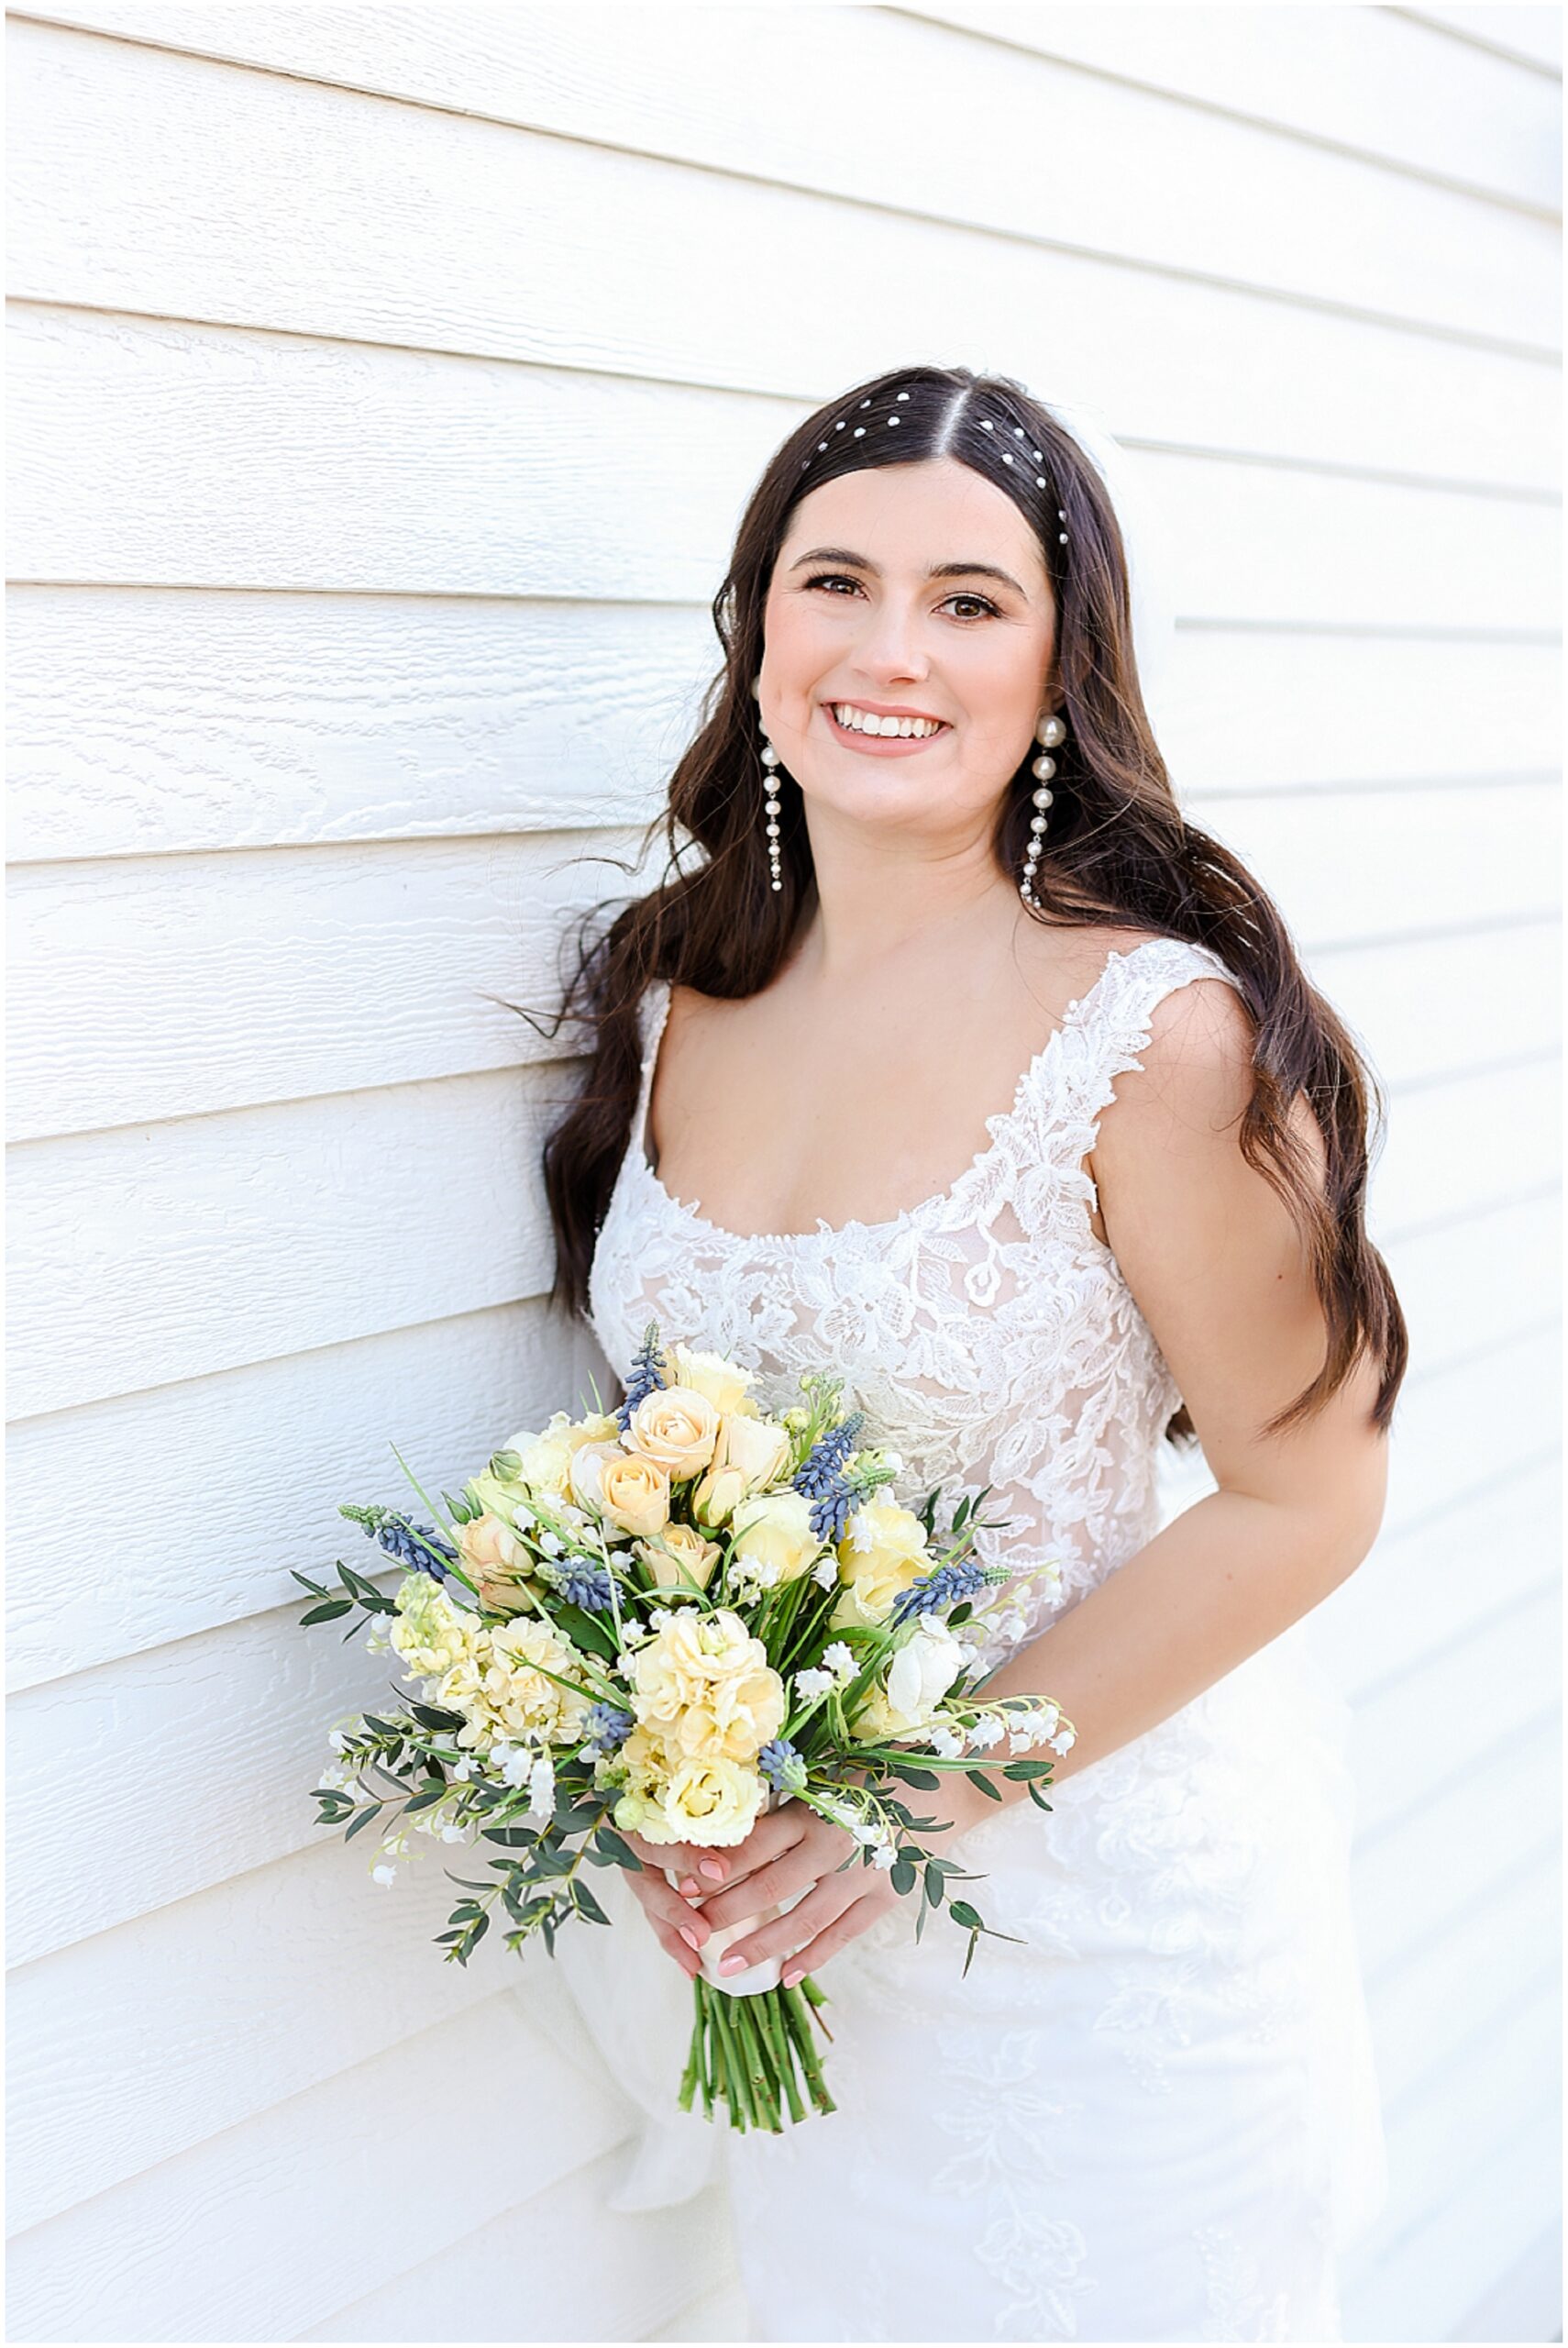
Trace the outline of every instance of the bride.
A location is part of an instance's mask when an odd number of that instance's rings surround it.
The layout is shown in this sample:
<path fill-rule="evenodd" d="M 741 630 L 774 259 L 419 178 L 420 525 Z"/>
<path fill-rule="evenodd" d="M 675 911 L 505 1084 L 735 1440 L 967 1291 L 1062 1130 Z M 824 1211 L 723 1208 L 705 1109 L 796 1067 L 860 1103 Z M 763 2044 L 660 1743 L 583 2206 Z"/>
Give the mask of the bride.
<path fill-rule="evenodd" d="M 905 1463 L 900 1493 L 992 1487 L 979 1553 L 1016 1577 L 978 1642 L 987 1695 L 1042 1691 L 1077 1725 L 1042 1815 L 1010 1782 L 999 1807 L 955 1772 L 932 1798 L 992 1926 L 963 1977 L 959 1932 L 926 1929 L 840 1828 L 787 1803 L 731 1852 L 636 1847 L 647 1871 L 619 1880 L 647 1922 L 562 1952 L 591 2024 L 647 2106 L 643 2160 L 619 2207 L 679 2200 L 722 2161 L 755 2339 L 880 2341 L 1338 2340 L 1337 2255 L 1382 2204 L 1384 2143 L 1348 1902 L 1346 1711 L 1288 1633 L 1367 1556 L 1384 1512 L 1387 1432 L 1407 1356 L 1402 1312 L 1364 1222 L 1373 1082 L 1256 878 L 1179 812 L 1143 706 L 1135 621 L 1145 590 L 1112 494 L 1116 448 L 1001 377 L 917 365 L 856 386 L 792 432 L 761 475 L 714 608 L 725 660 L 668 794 L 669 874 L 583 943 L 566 1007 L 592 1023 L 586 1085 L 544 1151 L 563 1303 L 623 1376 L 647 1324 L 750 1368 L 766 1408 L 792 1401 L 799 1370 L 830 1360 Z M 836 2112 L 772 2136 L 723 2134 L 672 2110 L 703 1942 L 751 1917 L 736 1967 L 777 1955 L 827 1991 Z M 1201 1451 L 1216 1487 L 1161 1527 L 1155 1474 L 1163 1443 Z"/>

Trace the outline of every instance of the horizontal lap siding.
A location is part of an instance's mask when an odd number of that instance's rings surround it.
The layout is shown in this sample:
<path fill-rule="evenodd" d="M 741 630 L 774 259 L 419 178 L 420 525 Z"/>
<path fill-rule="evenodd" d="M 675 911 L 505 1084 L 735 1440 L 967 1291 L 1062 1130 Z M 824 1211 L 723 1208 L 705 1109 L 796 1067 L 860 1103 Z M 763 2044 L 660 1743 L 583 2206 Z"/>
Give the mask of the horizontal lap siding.
<path fill-rule="evenodd" d="M 634 865 L 713 661 L 708 604 L 750 482 L 811 403 L 908 349 L 880 320 L 921 316 L 930 347 L 1097 407 L 1136 456 L 1163 520 L 1176 639 L 1157 699 L 1162 745 L 1190 818 L 1251 863 L 1278 898 L 1316 980 L 1371 1061 L 1389 1107 L 1372 1226 L 1408 1308 L 1414 1367 L 1400 1409 L 1387 1522 L 1368 1564 L 1312 1619 L 1355 1710 L 1359 1918 L 1391 2138 L 1389 2210 L 1351 2256 L 1351 2337 L 1475 2336 L 1505 2304 L 1549 2331 L 1555 1762 L 1557 92 L 1543 10 L 1034 9 L 966 1 L 832 14 L 832 76 L 793 10 L 81 6 L 12 23 L 13 2330 L 43 2339 L 732 2337 L 745 2319 L 711 2195 L 662 2217 L 605 2216 L 630 2113 L 541 1955 L 437 1969 L 435 1855 L 387 1895 L 358 1851 L 322 1842 L 304 1789 L 377 1671 L 293 1630 L 292 1567 L 339 1549 L 338 1497 L 398 1490 L 389 1443 L 449 1487 L 480 1446 L 591 1395 L 592 1346 L 547 1312 L 550 1245 L 536 1153 L 569 1091 L 577 1043 L 507 1009 L 547 1007 L 563 924 L 640 883 Z M 423 2177 L 420 2226 L 395 2234 L 381 2151 L 478 2095 L 459 2173 Z M 94 1569 L 61 1571 L 59 1517 L 94 1463 Z M 100 1790 L 82 1829 L 62 1831 L 52 1790 L 80 1771 Z M 777 286 L 811 289 L 810 327 L 782 330 Z"/>

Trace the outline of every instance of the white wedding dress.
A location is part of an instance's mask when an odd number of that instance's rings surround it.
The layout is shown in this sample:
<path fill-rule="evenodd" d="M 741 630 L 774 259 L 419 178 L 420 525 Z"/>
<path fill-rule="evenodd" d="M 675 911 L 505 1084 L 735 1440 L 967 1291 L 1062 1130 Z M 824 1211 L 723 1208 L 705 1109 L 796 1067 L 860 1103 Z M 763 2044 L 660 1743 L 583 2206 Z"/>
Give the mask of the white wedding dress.
<path fill-rule="evenodd" d="M 1349 1908 L 1347 1711 L 1293 1630 L 1149 1733 L 1047 1791 L 1052 1815 L 1019 1801 L 948 1844 L 985 1880 L 963 1888 L 1004 1940 L 982 1937 L 964 1979 L 965 1932 L 935 1915 L 915 1943 L 911 1898 L 823 1967 L 834 2111 L 773 2135 L 739 2134 L 674 2109 L 690 2020 L 690 1988 L 618 1885 L 615 1932 L 562 1935 L 563 1968 L 605 2055 L 648 2115 L 639 2157 L 615 2207 L 666 2205 L 725 2175 L 754 2339 L 775 2341 L 1338 2341 L 1337 2254 L 1384 2206 L 1386 2176 L 1380 2105 Z M 1038 1650 L 1038 1685 L 1051 1692 L 1051 1623 L 1147 1543 L 1160 1527 L 1155 1467 L 1178 1390 L 1111 1255 L 1089 1226 L 1094 1185 L 1081 1165 L 1119 1073 L 1139 1066 L 1154 1006 L 1173 988 L 1229 973 L 1208 949 L 1161 938 L 1111 957 L 988 1124 L 990 1140 L 947 1191 L 885 1223 L 748 1237 L 728 1233 L 667 1192 L 647 1158 L 646 1115 L 668 986 L 644 997 L 642 1093 L 591 1267 L 591 1323 L 608 1361 L 623 1378 L 647 1324 L 754 1368 L 765 1408 L 795 1400 L 798 1371 L 829 1359 L 906 1464 L 900 1496 L 995 1487 L 985 1512 L 1015 1521 L 980 1544 L 988 1562 L 1060 1561 L 1062 1575 L 1010 1627 Z M 1004 1622 L 982 1649 L 987 1665 L 1011 1655 Z"/>

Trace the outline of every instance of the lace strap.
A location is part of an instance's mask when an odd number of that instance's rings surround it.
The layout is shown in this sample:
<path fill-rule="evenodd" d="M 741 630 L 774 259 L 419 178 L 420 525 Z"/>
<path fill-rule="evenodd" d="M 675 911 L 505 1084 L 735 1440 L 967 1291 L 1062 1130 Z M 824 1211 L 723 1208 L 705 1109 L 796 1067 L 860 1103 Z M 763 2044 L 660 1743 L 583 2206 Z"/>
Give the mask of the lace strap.
<path fill-rule="evenodd" d="M 658 1045 L 667 1019 L 672 991 L 668 979 L 656 979 L 646 986 L 636 1008 L 642 1055 L 638 1097 L 631 1128 L 631 1146 L 642 1154 L 645 1163 L 653 1164 L 648 1153 L 646 1128 Z"/>
<path fill-rule="evenodd" d="M 1089 992 L 1071 1007 L 1062 1034 L 1066 1095 L 1058 1100 L 1058 1110 L 1098 1125 L 1099 1115 L 1113 1098 L 1118 1075 L 1143 1066 L 1139 1055 L 1151 1042 L 1153 1013 L 1164 998 L 1198 980 L 1213 977 L 1226 980 L 1245 999 L 1242 982 L 1215 950 L 1190 941 L 1165 937 L 1149 940 L 1124 954 L 1113 954 Z"/>

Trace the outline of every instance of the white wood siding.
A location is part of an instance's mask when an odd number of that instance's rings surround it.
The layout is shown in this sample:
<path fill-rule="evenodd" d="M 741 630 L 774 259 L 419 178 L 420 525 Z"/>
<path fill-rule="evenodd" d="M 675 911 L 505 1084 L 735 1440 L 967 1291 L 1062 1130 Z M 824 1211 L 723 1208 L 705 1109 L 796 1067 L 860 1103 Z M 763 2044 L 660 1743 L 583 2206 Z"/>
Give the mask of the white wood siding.
<path fill-rule="evenodd" d="M 1134 451 L 1166 524 L 1178 649 L 1161 701 L 1162 738 L 1187 804 L 1279 896 L 1316 979 L 1352 1022 L 1391 1102 L 1374 1235 L 1389 1257 L 1412 1323 L 1387 1523 L 1373 1557 L 1312 1619 L 1357 1709 L 1358 1913 L 1390 2135 L 1390 2202 L 1347 2263 L 1347 2337 L 1548 2340 L 1558 2331 L 1557 1585 L 1557 147 L 1561 12 L 1551 8 L 242 5 L 105 0 L 16 16 L 12 103 L 12 2335 L 46 2341 L 729 2337 L 743 2327 L 722 2205 L 609 2217 L 602 2206 L 632 2124 L 540 1952 L 523 1967 L 488 1946 L 466 1975 L 432 1954 L 442 1877 L 381 1893 L 303 1800 L 322 1725 L 380 1676 L 293 1628 L 292 1566 L 334 1553 L 337 1500 L 386 1487 L 389 1435 L 438 1479 L 577 1390 L 597 1356 L 550 1326 L 548 1228 L 534 1168 L 571 1069 L 491 996 L 548 996 L 558 922 L 625 884 L 624 857 L 656 802 L 712 655 L 708 604 L 746 489 L 807 407 L 874 369 L 925 353 L 1017 374 L 1049 399 L 1082 400 Z M 425 2157 L 433 2109 L 455 2116 L 461 2165 Z M 58 1523 L 92 1494 L 90 1560 Z M 417 2169 L 417 2224 L 387 2222 Z"/>

